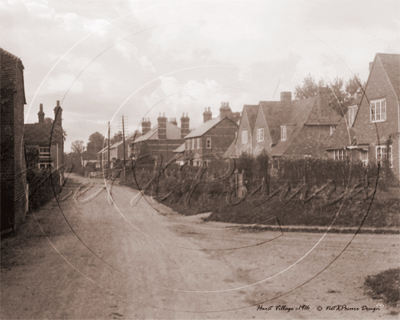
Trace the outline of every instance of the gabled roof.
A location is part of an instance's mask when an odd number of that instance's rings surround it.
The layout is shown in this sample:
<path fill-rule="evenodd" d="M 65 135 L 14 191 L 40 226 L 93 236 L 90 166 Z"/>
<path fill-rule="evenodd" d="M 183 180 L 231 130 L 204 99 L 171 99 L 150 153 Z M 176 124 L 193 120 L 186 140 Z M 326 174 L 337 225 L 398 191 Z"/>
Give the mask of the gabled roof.
<path fill-rule="evenodd" d="M 327 150 L 332 149 L 340 149 L 351 145 L 355 137 L 355 132 L 353 128 L 351 127 L 347 128 L 347 123 L 344 118 L 342 118 L 334 133 L 329 138 L 326 143 L 326 148 Z"/>
<path fill-rule="evenodd" d="M 246 114 L 248 119 L 249 125 L 252 133 L 252 131 L 253 131 L 257 116 L 259 106 L 257 105 L 244 105 L 243 110 L 243 115 Z"/>
<path fill-rule="evenodd" d="M 181 138 L 181 128 L 179 128 L 175 125 L 170 122 L 166 121 L 166 136 L 167 140 L 180 140 Z M 134 141 L 133 143 L 150 140 L 158 140 L 158 125 L 154 127 L 151 130 Z"/>
<path fill-rule="evenodd" d="M 380 61 L 387 76 L 393 88 L 398 99 L 400 99 L 400 54 L 395 54 L 377 53 L 376 58 Z"/>
<path fill-rule="evenodd" d="M 216 125 L 224 119 L 225 118 L 221 119 L 220 117 L 216 117 L 216 118 L 211 119 L 201 125 L 184 137 L 185 139 L 190 138 L 198 137 L 201 136 L 207 132 Z"/>
<path fill-rule="evenodd" d="M 48 124 L 43 124 L 36 123 L 32 124 L 25 124 L 25 130 L 24 135 L 25 145 L 34 145 L 47 146 L 51 143 L 52 145 L 57 144 L 61 144 L 63 141 L 62 130 L 58 125 Z"/>

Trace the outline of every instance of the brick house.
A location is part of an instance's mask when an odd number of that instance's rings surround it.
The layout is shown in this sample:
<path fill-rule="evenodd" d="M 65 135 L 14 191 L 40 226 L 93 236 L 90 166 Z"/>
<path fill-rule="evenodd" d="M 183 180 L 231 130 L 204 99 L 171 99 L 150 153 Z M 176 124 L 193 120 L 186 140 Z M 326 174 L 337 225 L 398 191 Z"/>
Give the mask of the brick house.
<path fill-rule="evenodd" d="M 45 114 L 43 111 L 43 106 L 41 103 L 38 114 L 38 123 L 30 124 L 25 124 L 25 132 L 24 136 L 25 140 L 25 146 L 26 152 L 36 149 L 39 154 L 37 165 L 40 168 L 46 168 L 54 170 L 57 169 L 64 164 L 64 144 L 62 122 L 62 109 L 58 100 L 56 106 L 54 109 L 54 120 L 50 118 L 45 118 Z"/>
<path fill-rule="evenodd" d="M 1 124 L 0 128 L 1 132 L 0 139 L 1 144 L 0 155 L 0 161 L 1 169 L 0 173 L 1 193 L 1 223 L 0 230 L 3 233 L 16 229 L 18 224 L 24 220 L 28 207 L 26 173 L 26 166 L 24 154 L 23 133 L 24 125 L 24 105 L 26 104 L 24 86 L 24 78 L 23 74 L 24 66 L 19 58 L 0 48 L 1 82 Z"/>
<path fill-rule="evenodd" d="M 348 117 L 343 119 L 338 129 L 327 142 L 326 149 L 332 158 L 337 159 L 342 159 L 347 156 L 351 156 L 354 159 L 363 161 L 366 165 L 370 162 L 380 162 L 386 158 L 398 178 L 400 178 L 399 162 L 400 142 L 399 138 L 400 124 L 399 98 L 400 96 L 400 54 L 389 54 L 377 53 L 373 62 L 370 63 L 370 72 L 364 93 L 358 106 L 353 106 L 349 108 Z"/>
<path fill-rule="evenodd" d="M 176 118 L 173 118 L 168 121 L 164 114 L 158 117 L 158 123 L 155 127 L 151 128 L 151 122 L 149 118 L 142 119 L 142 135 L 131 143 L 131 155 L 134 158 L 147 154 L 156 155 L 162 155 L 163 163 L 168 162 L 171 158 L 175 156 L 174 150 L 182 144 L 185 136 L 189 133 L 189 122 L 190 120 L 187 113 L 181 117 L 181 129 L 177 125 Z"/>
<path fill-rule="evenodd" d="M 185 141 L 184 146 L 184 157 L 192 159 L 191 163 L 195 166 L 199 165 L 201 159 L 207 159 L 211 160 L 208 155 L 218 156 L 222 157 L 235 138 L 238 127 L 237 122 L 239 121 L 240 113 L 233 113 L 230 108 L 228 103 L 223 102 L 220 109 L 220 115 L 213 119 L 210 108 L 206 109 L 203 115 L 203 124 L 184 137 Z M 183 150 L 182 146 L 177 150 Z"/>
<path fill-rule="evenodd" d="M 243 112 L 244 116 L 240 124 L 237 137 L 223 157 L 239 157 L 243 152 L 257 157 L 263 150 L 272 157 L 322 157 L 325 150 L 324 142 L 334 131 L 339 122 L 340 116 L 330 107 L 328 102 L 329 96 L 329 89 L 324 87 L 319 87 L 317 96 L 306 99 L 292 101 L 290 92 L 281 92 L 281 101 L 261 101 L 257 107 L 253 106 L 245 106 Z"/>

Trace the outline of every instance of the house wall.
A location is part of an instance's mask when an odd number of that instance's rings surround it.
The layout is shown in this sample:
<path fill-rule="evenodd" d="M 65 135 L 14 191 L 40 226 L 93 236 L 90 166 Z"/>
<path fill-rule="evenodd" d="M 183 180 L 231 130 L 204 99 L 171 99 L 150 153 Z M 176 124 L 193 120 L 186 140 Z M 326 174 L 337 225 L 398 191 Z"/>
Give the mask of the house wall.
<path fill-rule="evenodd" d="M 254 147 L 253 151 L 253 155 L 256 157 L 264 150 L 268 153 L 270 153 L 272 148 L 272 140 L 266 120 L 263 111 L 262 113 L 262 108 L 259 108 L 259 109 L 256 120 L 253 133 L 252 143 Z M 259 129 L 260 128 L 264 128 L 264 141 L 260 142 L 257 142 L 257 129 Z"/>
<path fill-rule="evenodd" d="M 2 83 L 1 90 L 1 173 L 0 177 L 1 187 L 1 231 L 11 228 L 16 229 L 18 224 L 22 222 L 25 217 L 27 209 L 26 190 L 26 176 L 24 172 L 26 168 L 23 143 L 23 129 L 25 96 L 24 91 L 23 68 L 22 63 L 17 61 L 9 56 L 1 54 L 1 78 Z"/>
<path fill-rule="evenodd" d="M 134 143 L 133 153 L 136 156 L 147 153 L 153 155 L 162 155 L 164 163 L 168 161 L 175 156 L 174 150 L 180 146 L 184 141 L 180 139 L 173 140 L 169 139 L 167 140 L 150 140 L 138 142 Z"/>
<path fill-rule="evenodd" d="M 381 145 L 385 145 L 391 137 L 392 143 L 392 148 L 394 164 L 394 170 L 399 178 L 399 149 L 398 140 L 399 122 L 398 100 L 390 82 L 378 58 L 376 58 L 367 83 L 366 93 L 361 102 L 361 104 L 353 126 L 356 133 L 357 144 L 368 143 L 370 147 L 369 152 L 369 161 L 375 161 L 376 157 L 376 146 Z M 374 123 L 370 121 L 370 106 L 369 101 L 381 98 L 386 98 L 386 121 Z"/>
<path fill-rule="evenodd" d="M 236 147 L 238 152 L 238 156 L 243 153 L 252 154 L 253 154 L 253 147 L 252 149 L 253 143 L 253 133 L 250 127 L 250 126 L 247 115 L 244 111 L 243 114 L 241 122 L 238 130 L 237 131 Z M 248 132 L 248 142 L 247 144 L 243 144 L 241 139 L 243 130 Z"/>

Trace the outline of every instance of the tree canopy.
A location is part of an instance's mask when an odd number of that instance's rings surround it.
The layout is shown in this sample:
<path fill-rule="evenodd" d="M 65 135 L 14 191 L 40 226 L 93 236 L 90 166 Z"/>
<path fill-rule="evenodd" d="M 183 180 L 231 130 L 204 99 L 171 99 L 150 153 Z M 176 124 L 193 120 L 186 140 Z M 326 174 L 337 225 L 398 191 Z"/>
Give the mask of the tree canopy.
<path fill-rule="evenodd" d="M 92 133 L 89 137 L 86 149 L 87 149 L 88 152 L 91 153 L 97 154 L 103 147 L 105 141 L 105 137 L 100 133 L 98 132 Z"/>
<path fill-rule="evenodd" d="M 85 149 L 85 147 L 83 145 L 83 141 L 79 140 L 75 140 L 77 141 L 72 142 L 71 146 L 71 150 L 75 153 L 79 155 L 82 154 Z"/>
<path fill-rule="evenodd" d="M 365 83 L 361 81 L 357 74 L 345 82 L 342 78 L 337 77 L 332 81 L 328 85 L 331 90 L 329 100 L 329 102 L 333 109 L 343 116 L 347 111 L 347 107 L 351 105 L 356 104 L 361 97 Z M 318 91 L 318 87 L 327 86 L 327 84 L 322 79 L 317 83 L 313 76 L 310 74 L 304 78 L 302 84 L 295 87 L 294 95 L 296 100 L 306 99 L 317 95 Z"/>

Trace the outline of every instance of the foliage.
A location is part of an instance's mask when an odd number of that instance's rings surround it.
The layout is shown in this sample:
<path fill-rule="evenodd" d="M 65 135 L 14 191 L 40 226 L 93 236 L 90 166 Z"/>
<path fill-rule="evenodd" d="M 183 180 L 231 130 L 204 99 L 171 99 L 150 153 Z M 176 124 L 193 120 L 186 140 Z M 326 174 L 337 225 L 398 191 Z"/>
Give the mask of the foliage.
<path fill-rule="evenodd" d="M 364 286 L 366 293 L 374 299 L 383 299 L 385 303 L 395 307 L 400 299 L 400 268 L 396 268 L 394 269 L 390 269 L 373 276 L 369 276 L 365 279 Z"/>
<path fill-rule="evenodd" d="M 25 145 L 25 156 L 26 166 L 27 168 L 32 167 L 37 167 L 39 160 L 39 151 L 37 147 L 33 146 L 29 146 Z"/>
<path fill-rule="evenodd" d="M 65 129 L 62 129 L 63 141 L 65 142 L 67 135 L 67 134 Z"/>
<path fill-rule="evenodd" d="M 83 152 L 85 148 L 83 145 L 83 141 L 79 140 L 75 140 L 77 141 L 72 142 L 71 146 L 71 150 L 75 153 L 79 155 L 81 155 Z"/>
<path fill-rule="evenodd" d="M 97 132 L 94 133 L 89 136 L 89 137 L 86 149 L 90 156 L 94 159 L 95 159 L 97 154 L 100 150 L 102 150 L 105 145 L 105 138 L 101 133 Z M 94 154 L 94 158 L 93 157 Z"/>
<path fill-rule="evenodd" d="M 356 103 L 360 98 L 363 92 L 363 88 L 365 88 L 365 82 L 362 83 L 358 75 L 355 75 L 346 82 L 341 78 L 337 77 L 327 85 L 331 88 L 329 99 L 329 105 L 341 115 L 345 114 L 347 111 L 347 107 Z M 295 99 L 299 100 L 309 98 L 317 95 L 319 87 L 326 85 L 326 84 L 321 78 L 317 85 L 317 83 L 311 74 L 310 74 L 304 78 L 302 85 L 295 86 Z"/>

